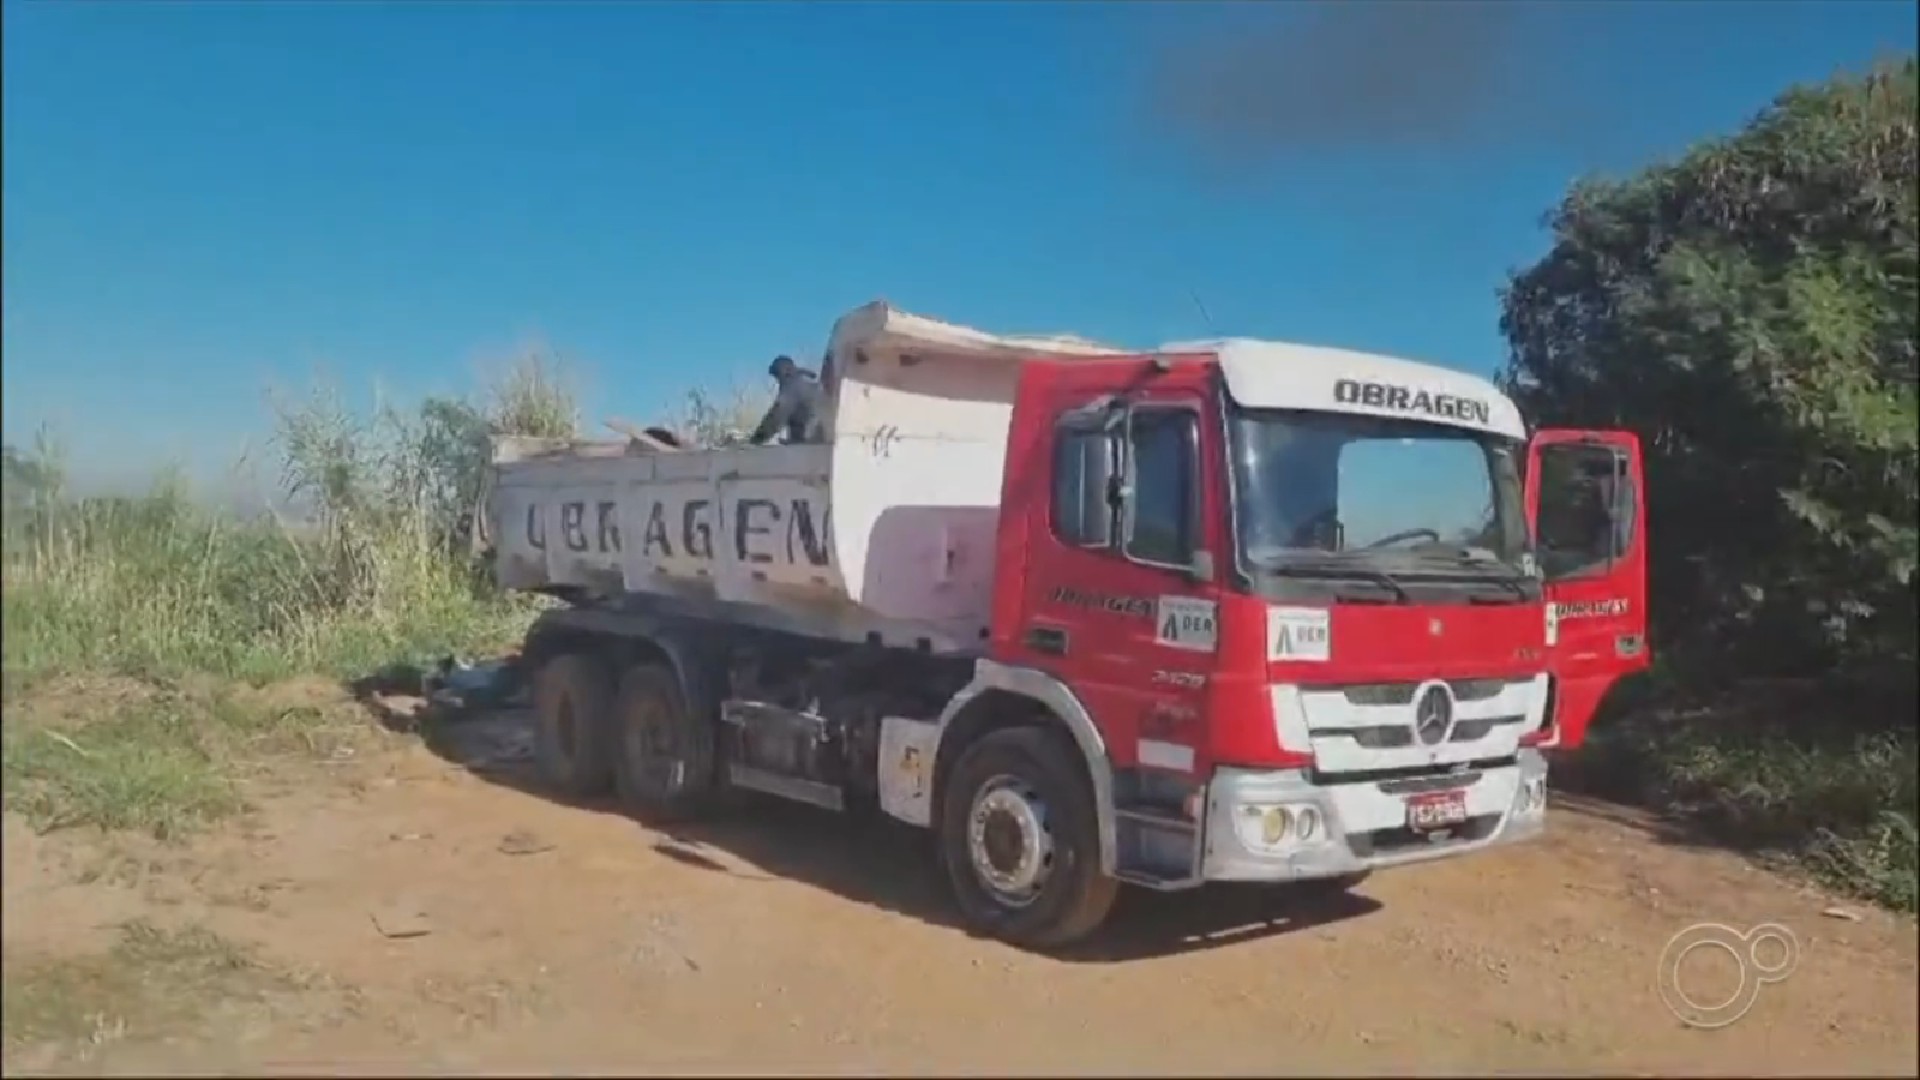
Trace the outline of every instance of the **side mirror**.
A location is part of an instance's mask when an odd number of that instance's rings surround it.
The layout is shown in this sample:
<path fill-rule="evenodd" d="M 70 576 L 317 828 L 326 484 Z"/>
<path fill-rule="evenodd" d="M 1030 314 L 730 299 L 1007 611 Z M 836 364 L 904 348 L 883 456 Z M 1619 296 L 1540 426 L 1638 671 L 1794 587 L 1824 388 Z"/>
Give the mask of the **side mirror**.
<path fill-rule="evenodd" d="M 1215 573 L 1214 560 L 1211 552 L 1206 550 L 1197 550 L 1193 555 L 1188 571 L 1188 579 L 1195 584 L 1213 582 Z"/>

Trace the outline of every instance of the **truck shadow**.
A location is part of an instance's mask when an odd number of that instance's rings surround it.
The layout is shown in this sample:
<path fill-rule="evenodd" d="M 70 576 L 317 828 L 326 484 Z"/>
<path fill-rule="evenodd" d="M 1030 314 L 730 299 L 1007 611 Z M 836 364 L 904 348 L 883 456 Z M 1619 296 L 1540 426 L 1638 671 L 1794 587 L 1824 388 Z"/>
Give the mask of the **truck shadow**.
<path fill-rule="evenodd" d="M 640 822 L 653 855 L 751 884 L 783 879 L 961 933 L 928 834 L 882 817 L 851 817 L 768 797 L 742 794 L 735 804 L 698 823 Z M 1064 962 L 1111 963 L 1188 953 L 1342 922 L 1380 909 L 1380 903 L 1354 893 L 1327 896 L 1277 888 L 1216 886 L 1184 894 L 1158 894 L 1127 888 L 1108 925 L 1089 942 L 1051 955 Z M 490 783 L 586 812 L 625 816 L 610 799 L 584 801 L 566 797 L 542 783 L 532 757 L 532 716 L 525 707 L 453 708 L 383 695 L 376 680 L 362 680 L 351 688 L 385 728 L 418 737 L 437 756 Z"/>

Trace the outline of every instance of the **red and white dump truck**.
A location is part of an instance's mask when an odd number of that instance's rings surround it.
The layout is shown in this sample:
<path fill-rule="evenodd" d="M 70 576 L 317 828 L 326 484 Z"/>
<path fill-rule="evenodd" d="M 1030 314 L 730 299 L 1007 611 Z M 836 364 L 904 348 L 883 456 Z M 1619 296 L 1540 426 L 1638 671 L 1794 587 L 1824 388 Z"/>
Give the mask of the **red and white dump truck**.
<path fill-rule="evenodd" d="M 1072 339 L 1005 339 L 871 303 L 838 320 L 827 350 L 830 437 L 823 443 L 659 452 L 632 441 L 545 445 L 499 440 L 486 512 L 501 584 L 565 598 L 530 630 L 522 655 L 534 673 L 541 764 L 553 783 L 579 795 L 610 787 L 642 816 L 690 816 L 737 788 L 842 810 L 870 809 L 933 831 L 958 909 L 976 929 L 1036 948 L 1064 945 L 1098 928 L 1122 884 L 1176 891 L 1224 881 L 1346 887 L 1375 869 L 1482 850 L 1539 834 L 1545 819 L 1549 749 L 1577 745 L 1609 685 L 1647 664 L 1642 456 L 1635 436 L 1619 431 L 1527 430 L 1514 404 L 1486 380 L 1448 369 L 1336 349 L 1246 340 L 1210 340 L 1133 353 Z"/>

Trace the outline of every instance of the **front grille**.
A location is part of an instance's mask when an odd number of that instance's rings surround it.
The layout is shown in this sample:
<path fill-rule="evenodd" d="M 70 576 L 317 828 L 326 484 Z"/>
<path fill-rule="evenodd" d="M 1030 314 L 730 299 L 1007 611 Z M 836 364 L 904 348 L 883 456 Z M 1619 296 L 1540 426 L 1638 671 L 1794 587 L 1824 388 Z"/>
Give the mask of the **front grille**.
<path fill-rule="evenodd" d="M 1509 715 L 1484 718 L 1457 720 L 1453 729 L 1449 741 L 1454 742 L 1472 742 L 1484 737 L 1496 727 L 1513 724 L 1524 724 L 1526 717 L 1522 714 Z"/>
<path fill-rule="evenodd" d="M 1530 683 L 1531 679 L 1516 680 L 1489 678 L 1450 680 L 1449 685 L 1457 702 L 1467 702 L 1487 700 L 1497 696 L 1511 685 Z"/>
<path fill-rule="evenodd" d="M 1401 721 L 1379 725 L 1319 728 L 1313 732 L 1315 737 L 1344 737 L 1352 739 L 1363 748 L 1381 750 L 1402 748 L 1414 744 L 1414 734 L 1408 722 Z M 1456 743 L 1473 742 L 1484 737 L 1498 726 L 1523 723 L 1526 716 L 1519 714 L 1493 717 L 1457 720 L 1448 741 Z"/>
<path fill-rule="evenodd" d="M 1323 728 L 1312 733 L 1318 737 L 1342 737 L 1351 738 L 1363 748 L 1379 750 L 1400 748 L 1411 745 L 1413 741 L 1413 732 L 1409 726 L 1402 724 L 1357 727 Z"/>
<path fill-rule="evenodd" d="M 1339 690 L 1350 704 L 1362 706 L 1410 705 L 1421 682 L 1381 682 L 1307 688 L 1311 689 Z M 1491 699 L 1511 686 L 1524 685 L 1532 681 L 1531 677 L 1517 678 L 1474 678 L 1446 680 L 1457 702 L 1473 702 Z"/>

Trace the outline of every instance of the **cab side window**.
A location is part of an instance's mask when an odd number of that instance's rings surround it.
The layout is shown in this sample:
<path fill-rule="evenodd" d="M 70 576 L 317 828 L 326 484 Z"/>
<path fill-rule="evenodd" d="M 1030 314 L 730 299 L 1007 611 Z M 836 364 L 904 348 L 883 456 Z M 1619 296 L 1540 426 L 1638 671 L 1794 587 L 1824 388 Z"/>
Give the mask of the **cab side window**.
<path fill-rule="evenodd" d="M 1129 428 L 1132 493 L 1125 506 L 1124 554 L 1139 562 L 1177 567 L 1188 566 L 1197 546 L 1197 464 L 1198 429 L 1196 415 L 1189 409 L 1148 407 L 1135 410 Z"/>
<path fill-rule="evenodd" d="M 1053 452 L 1051 515 L 1053 532 L 1063 543 L 1084 549 L 1114 550 L 1139 563 L 1186 568 L 1199 545 L 1198 420 L 1192 409 L 1148 406 L 1135 409 L 1124 428 L 1113 430 L 1063 430 L 1057 434 Z M 1126 484 L 1115 484 L 1115 469 L 1126 468 Z M 1110 497 L 1117 491 L 1127 492 L 1118 503 Z"/>
<path fill-rule="evenodd" d="M 1633 534 L 1633 507 L 1636 501 L 1625 459 L 1606 447 L 1572 444 L 1544 447 L 1539 458 L 1540 476 L 1536 542 L 1542 571 L 1548 580 L 1565 579 L 1603 571 L 1611 562 L 1627 554 Z"/>
<path fill-rule="evenodd" d="M 1119 455 L 1115 438 L 1102 432 L 1069 430 L 1058 433 L 1054 446 L 1050 516 L 1054 535 L 1069 546 L 1091 549 L 1108 549 L 1113 543 L 1114 508 L 1109 496 L 1110 481 Z"/>

